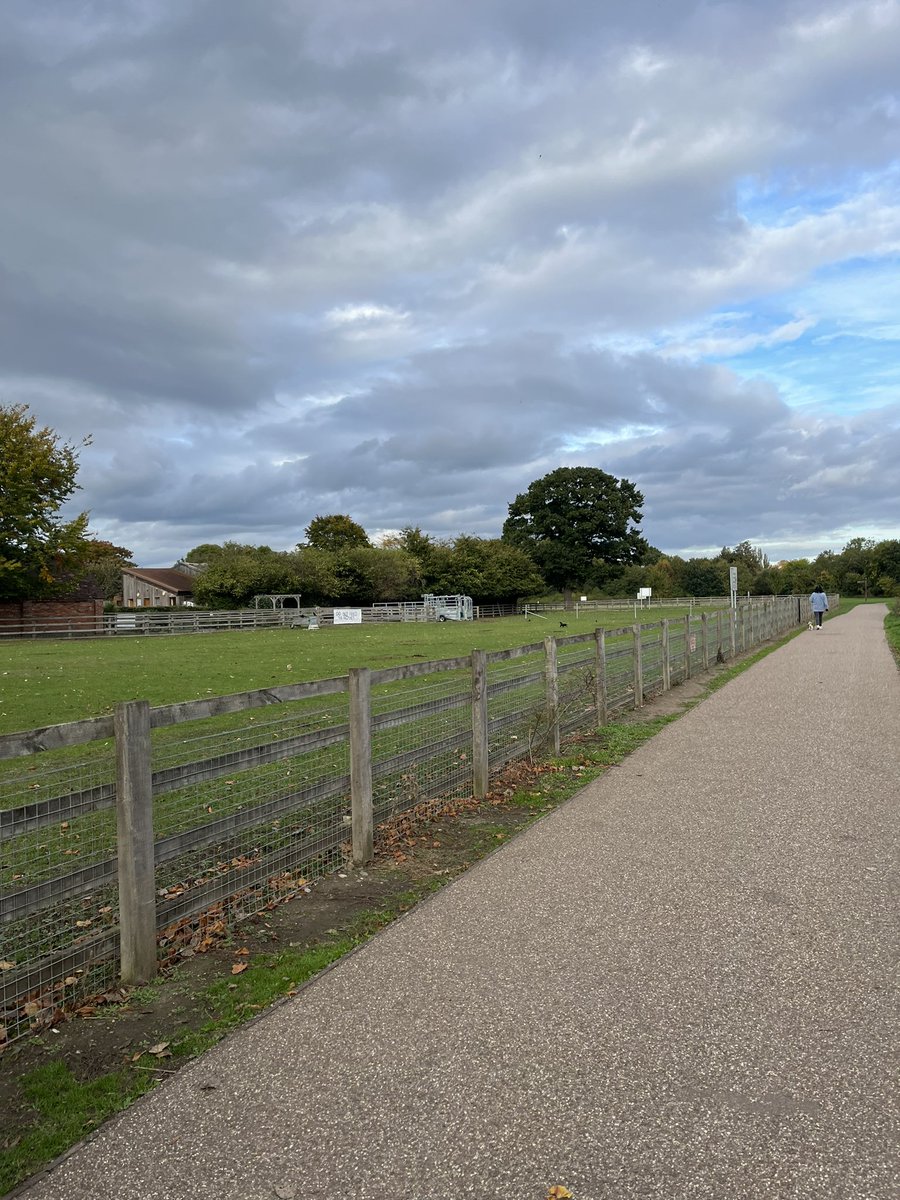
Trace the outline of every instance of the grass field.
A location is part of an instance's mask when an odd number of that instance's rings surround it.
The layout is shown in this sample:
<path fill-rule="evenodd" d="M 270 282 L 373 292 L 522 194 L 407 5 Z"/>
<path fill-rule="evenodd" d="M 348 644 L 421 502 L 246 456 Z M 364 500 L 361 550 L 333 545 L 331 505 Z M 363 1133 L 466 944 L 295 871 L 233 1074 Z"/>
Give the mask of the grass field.
<path fill-rule="evenodd" d="M 434 660 L 467 654 L 473 649 L 496 650 L 540 641 L 547 634 L 569 635 L 589 632 L 598 627 L 617 628 L 634 623 L 634 614 L 628 607 L 594 614 L 552 613 L 543 618 L 510 617 L 471 623 L 410 623 L 325 627 L 313 633 L 304 629 L 279 629 L 242 632 L 75 640 L 5 641 L 0 648 L 0 734 L 108 714 L 118 701 L 144 699 L 158 705 L 344 675 L 351 667 L 390 667 L 422 660 Z M 665 618 L 684 618 L 685 608 L 661 608 L 646 609 L 638 615 L 643 623 L 655 623 Z"/>

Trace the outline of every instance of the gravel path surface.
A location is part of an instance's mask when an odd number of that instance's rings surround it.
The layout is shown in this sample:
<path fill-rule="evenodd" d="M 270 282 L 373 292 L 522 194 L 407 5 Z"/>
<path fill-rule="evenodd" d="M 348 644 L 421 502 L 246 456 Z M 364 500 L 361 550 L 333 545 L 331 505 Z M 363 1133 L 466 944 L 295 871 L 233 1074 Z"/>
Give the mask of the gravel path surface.
<path fill-rule="evenodd" d="M 564 1185 L 577 1200 L 768 1200 L 896 1200 L 900 1193 L 898 1153 L 896 839 L 900 793 L 900 675 L 883 638 L 883 606 L 862 606 L 787 644 L 714 694 L 568 803 L 278 1008 L 182 1071 L 21 1193 L 30 1200 L 215 1200 L 324 1197 L 332 1200 L 545 1200 L 552 1185 Z"/>

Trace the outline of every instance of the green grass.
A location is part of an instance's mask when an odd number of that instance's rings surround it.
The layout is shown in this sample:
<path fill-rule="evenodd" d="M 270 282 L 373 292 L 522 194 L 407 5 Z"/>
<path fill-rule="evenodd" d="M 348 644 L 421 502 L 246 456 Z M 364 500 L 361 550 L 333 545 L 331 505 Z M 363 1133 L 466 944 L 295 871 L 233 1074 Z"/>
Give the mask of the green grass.
<path fill-rule="evenodd" d="M 38 1068 L 23 1079 L 21 1086 L 24 1097 L 36 1114 L 36 1121 L 11 1146 L 0 1151 L 0 1194 L 4 1194 L 30 1175 L 50 1162 L 152 1086 L 154 1082 L 152 1076 L 124 1068 L 88 1081 L 78 1081 L 63 1061 L 54 1061 Z"/>
<path fill-rule="evenodd" d="M 0 671 L 0 734 L 108 714 L 118 701 L 147 699 L 153 706 L 344 675 L 352 667 L 392 667 L 420 660 L 432 660 L 467 655 L 473 648 L 496 650 L 540 641 L 548 634 L 570 635 L 590 632 L 596 627 L 616 628 L 633 624 L 633 613 L 626 609 L 585 614 L 547 613 L 547 619 L 516 617 L 469 623 L 413 623 L 328 627 L 312 632 L 299 628 L 204 634 L 74 640 L 4 641 Z M 642 623 L 655 623 L 665 618 L 685 617 L 685 609 L 654 608 L 638 614 Z"/>
<path fill-rule="evenodd" d="M 887 639 L 900 665 L 900 598 L 889 602 L 891 606 L 885 621 L 885 630 Z"/>

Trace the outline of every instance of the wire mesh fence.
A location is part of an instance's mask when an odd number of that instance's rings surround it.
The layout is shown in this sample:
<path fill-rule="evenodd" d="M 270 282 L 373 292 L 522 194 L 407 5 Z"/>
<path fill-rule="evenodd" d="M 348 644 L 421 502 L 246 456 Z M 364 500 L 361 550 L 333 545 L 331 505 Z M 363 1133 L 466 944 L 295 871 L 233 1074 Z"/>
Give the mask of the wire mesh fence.
<path fill-rule="evenodd" d="M 597 724 L 596 693 L 597 653 L 594 639 L 571 641 L 566 640 L 560 643 L 557 653 L 557 671 L 558 679 L 556 700 L 557 716 L 560 732 L 565 733 Z"/>
<path fill-rule="evenodd" d="M 597 726 L 689 677 L 806 621 L 804 603 L 789 597 L 786 601 L 564 637 L 482 655 L 368 672 L 364 707 L 356 711 L 349 677 L 146 710 L 147 758 L 142 786 L 150 814 L 148 847 L 153 962 L 202 950 L 230 922 L 278 903 L 361 852 L 356 829 L 382 825 L 405 811 L 483 793 L 478 782 L 514 759 L 552 754 L 563 734 Z M 44 750 L 48 730 L 0 736 L 0 1046 L 57 1018 L 57 1014 L 113 986 L 136 897 L 123 884 L 122 864 L 137 852 L 123 835 L 125 808 L 142 789 L 123 774 L 126 755 L 113 741 L 109 719 L 53 727 L 53 750 Z M 484 662 L 483 695 L 476 677 Z"/>
<path fill-rule="evenodd" d="M 442 673 L 388 685 L 376 690 L 371 701 L 373 797 L 374 822 L 380 824 L 403 810 L 425 803 L 436 805 L 471 792 L 472 766 L 471 755 L 472 721 L 470 672 L 465 669 L 452 669 Z"/>
<path fill-rule="evenodd" d="M 534 755 L 540 746 L 546 744 L 549 731 L 545 700 L 546 692 L 543 645 L 531 645 L 514 657 L 488 656 L 488 752 L 490 769 L 496 770 L 506 763 L 521 757 Z"/>
<path fill-rule="evenodd" d="M 0 1043 L 51 1021 L 59 1011 L 77 1005 L 79 1000 L 105 990 L 114 980 L 114 952 L 117 939 L 118 903 L 116 862 L 115 767 L 112 746 L 99 753 L 95 752 L 85 761 L 65 751 L 6 763 L 0 777 Z"/>
<path fill-rule="evenodd" d="M 153 771 L 157 920 L 164 954 L 174 945 L 183 953 L 194 949 L 217 930 L 217 923 L 243 917 L 267 907 L 340 863 L 349 807 L 349 762 L 346 694 L 340 694 L 292 705 L 261 717 L 241 713 L 242 721 L 173 739 L 171 729 L 157 730 L 153 739 Z"/>

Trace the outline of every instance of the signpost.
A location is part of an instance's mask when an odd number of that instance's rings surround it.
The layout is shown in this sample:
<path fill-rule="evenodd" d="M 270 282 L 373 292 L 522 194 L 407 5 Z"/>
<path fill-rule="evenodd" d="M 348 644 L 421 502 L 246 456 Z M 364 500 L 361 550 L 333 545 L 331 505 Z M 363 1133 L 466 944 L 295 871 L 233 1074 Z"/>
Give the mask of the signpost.
<path fill-rule="evenodd" d="M 738 576 L 738 571 L 736 566 L 731 566 L 729 570 L 730 580 L 731 606 L 734 610 L 736 607 Z"/>

